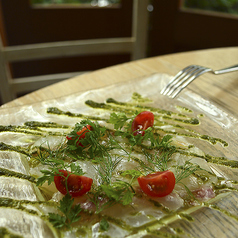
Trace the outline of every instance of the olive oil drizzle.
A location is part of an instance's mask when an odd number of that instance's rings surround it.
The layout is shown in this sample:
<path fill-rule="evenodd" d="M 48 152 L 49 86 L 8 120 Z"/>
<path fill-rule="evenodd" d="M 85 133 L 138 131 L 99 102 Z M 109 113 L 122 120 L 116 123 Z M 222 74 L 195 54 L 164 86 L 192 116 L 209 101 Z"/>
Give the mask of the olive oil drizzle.
<path fill-rule="evenodd" d="M 105 121 L 109 120 L 104 118 L 93 116 L 92 116 L 81 114 L 72 113 L 68 111 L 65 112 L 65 111 L 58 109 L 60 108 L 55 107 L 51 107 L 47 109 L 47 113 L 52 114 L 58 115 L 62 115 L 75 118 L 87 119 L 99 121 L 98 120 Z"/>
<path fill-rule="evenodd" d="M 122 111 L 130 115 L 136 112 L 135 111 L 134 108 L 147 109 L 152 111 L 156 111 L 149 107 L 140 106 L 136 106 L 132 104 L 117 102 L 112 99 L 108 99 L 107 102 L 110 106 L 104 103 L 98 103 L 91 101 L 86 101 L 86 105 L 90 106 L 94 108 L 102 109 L 112 111 Z M 220 164 L 226 166 L 233 168 L 237 168 L 238 162 L 229 160 L 223 157 L 214 157 L 209 155 L 201 156 L 193 153 L 182 151 L 181 150 L 177 152 L 184 154 L 188 156 L 194 156 L 204 158 L 208 162 Z M 171 133 L 171 131 L 166 131 L 160 128 L 159 130 L 165 133 L 177 134 L 178 135 L 185 136 L 202 139 L 209 142 L 213 144 L 220 143 L 224 146 L 228 146 L 227 142 L 223 140 L 218 138 L 214 138 L 207 135 L 201 135 L 192 130 L 188 129 L 187 130 L 193 133 L 196 133 L 196 135 L 187 134 L 183 133 Z M 175 212 L 170 213 L 162 219 L 158 221 L 153 222 L 158 225 L 159 224 L 163 224 L 164 220 L 185 219 L 189 221 L 193 221 L 193 218 L 185 211 L 179 213 Z M 178 116 L 183 117 L 187 117 L 180 114 L 175 114 L 168 111 L 162 110 L 158 113 L 163 113 L 170 116 L 163 116 L 162 118 L 164 119 L 177 121 L 183 123 L 195 125 L 199 124 L 198 119 L 179 119 L 181 118 L 175 119 L 170 117 L 172 114 Z M 139 230 L 147 230 L 150 226 L 149 230 L 154 225 L 152 221 L 152 224 L 147 224 L 144 226 L 139 227 Z M 131 228 L 132 231 L 131 234 L 139 232 L 137 228 Z M 172 126 L 182 129 L 187 129 L 181 126 L 172 124 Z M 197 208 L 198 209 L 209 205 L 204 203 L 201 207 Z M 219 190 L 220 188 L 214 186 L 215 189 Z M 224 211 L 225 216 L 229 214 Z M 132 107 L 128 109 L 128 105 Z M 111 104 L 116 104 L 115 107 Z M 159 109 L 156 109 L 157 114 Z M 166 209 L 162 206 L 165 212 Z M 143 163 L 141 160 L 139 163 Z M 164 122 L 168 125 L 169 123 Z"/>
<path fill-rule="evenodd" d="M 135 111 L 135 108 L 139 108 L 145 110 L 149 110 L 156 113 L 165 115 L 170 116 L 174 115 L 175 116 L 184 117 L 186 118 L 187 116 L 183 114 L 177 113 L 170 111 L 158 108 L 149 107 L 149 106 L 138 105 L 138 102 L 135 102 L 135 104 L 131 103 L 119 102 L 112 98 L 110 98 L 105 101 L 112 106 L 119 108 L 124 107 L 129 107 L 134 109 Z"/>
<path fill-rule="evenodd" d="M 4 237 L 9 238 L 25 238 L 22 236 L 18 235 L 11 232 L 6 228 L 2 227 L 0 227 L 0 237 L 6 238 Z"/>
<path fill-rule="evenodd" d="M 34 128 L 23 126 L 16 126 L 10 125 L 8 126 L 0 126 L 0 133 L 3 132 L 10 132 L 27 134 L 39 136 L 42 136 L 42 133 L 40 129 L 35 130 L 37 129 L 36 128 L 32 129 Z"/>
<path fill-rule="evenodd" d="M 108 220 L 108 222 L 112 223 L 121 228 L 128 231 L 130 235 L 137 234 L 149 234 L 154 232 L 153 231 L 159 230 L 163 227 L 167 227 L 171 223 L 177 220 L 182 219 L 192 222 L 194 219 L 191 214 L 196 211 L 204 207 L 205 207 L 217 210 L 234 219 L 238 221 L 238 216 L 235 215 L 225 210 L 220 208 L 216 205 L 212 204 L 224 197 L 226 197 L 229 192 L 218 195 L 217 197 L 212 199 L 208 202 L 202 203 L 194 207 L 190 207 L 186 209 L 183 209 L 178 211 L 172 212 L 168 210 L 164 207 L 163 210 L 166 214 L 159 220 L 156 219 L 144 225 L 138 227 L 134 227 L 127 225 L 127 223 L 120 219 L 105 215 L 96 214 L 99 218 L 102 217 Z M 37 205 L 44 204 L 52 206 L 55 206 L 55 203 L 50 201 L 46 202 L 38 201 L 18 200 L 7 198 L 0 198 L 0 207 L 12 208 L 24 211 L 32 215 L 40 216 L 43 218 L 39 213 L 34 210 L 25 208 L 23 205 L 26 204 Z M 82 212 L 89 215 L 95 214 L 90 211 L 84 210 Z M 156 207 L 160 207 L 159 203 L 156 202 L 152 200 Z M 174 230 L 180 233 L 185 232 L 180 228 L 179 230 Z M 166 236 L 169 237 L 171 236 Z"/>
<path fill-rule="evenodd" d="M 23 126 L 15 126 L 11 125 L 7 126 L 0 126 L 0 133 L 9 132 L 15 133 L 19 133 L 36 136 L 45 136 L 46 134 L 54 136 L 63 136 L 64 134 L 63 132 L 63 134 L 59 132 L 45 131 L 40 128 L 54 128 L 65 129 L 69 129 L 72 127 L 65 125 L 61 125 L 53 122 L 49 122 L 45 123 L 33 121 L 28 121 L 30 122 L 26 122 Z"/>
<path fill-rule="evenodd" d="M 216 205 L 214 204 L 210 204 L 206 205 L 210 208 L 211 208 L 220 212 L 228 216 L 229 217 L 230 217 L 236 220 L 237 222 L 238 220 L 238 216 L 233 214 L 234 213 L 231 213 L 224 209 L 222 209 Z"/>
<path fill-rule="evenodd" d="M 212 156 L 208 154 L 202 155 L 197 155 L 199 154 L 189 152 L 184 150 L 178 149 L 180 150 L 177 150 L 178 153 L 183 154 L 187 156 L 192 156 L 204 159 L 209 163 L 212 163 L 221 165 L 232 168 L 238 168 L 238 161 L 234 160 L 231 160 L 224 157 L 218 157 Z"/>
<path fill-rule="evenodd" d="M 207 135 L 203 135 L 197 134 L 196 135 L 190 134 L 182 133 L 175 131 L 167 130 L 160 128 L 156 128 L 157 131 L 162 131 L 163 133 L 175 135 L 186 137 L 195 138 L 195 139 L 199 139 L 209 142 L 214 145 L 218 143 L 222 144 L 225 147 L 229 146 L 227 145 L 229 144 L 225 141 L 219 138 L 212 137 Z"/>
<path fill-rule="evenodd" d="M 27 208 L 22 205 L 26 204 L 25 205 L 29 204 L 33 205 L 37 204 L 41 204 L 43 202 L 36 202 L 25 200 L 17 200 L 9 198 L 0 198 L 0 207 L 11 208 L 20 210 L 28 213 L 32 215 L 35 215 L 40 216 L 40 215 L 36 210 L 30 209 Z"/>
<path fill-rule="evenodd" d="M 238 216 L 235 215 L 230 213 L 225 210 L 220 208 L 216 205 L 214 205 L 215 202 L 227 196 L 231 192 L 227 192 L 218 195 L 214 198 L 211 199 L 207 202 L 200 202 L 199 205 L 187 208 L 184 209 L 184 208 L 177 211 L 171 212 L 163 217 L 159 220 L 155 220 L 148 223 L 139 227 L 135 227 L 135 228 L 132 227 L 130 235 L 137 234 L 147 234 L 148 229 L 153 231 L 155 230 L 159 230 L 163 227 L 167 227 L 167 226 L 175 221 L 180 219 L 184 219 L 190 222 L 191 222 L 195 219 L 192 216 L 193 213 L 202 208 L 208 207 L 207 208 L 218 210 L 227 216 L 228 216 L 233 219 L 238 220 Z"/>
<path fill-rule="evenodd" d="M 124 112 L 130 115 L 134 115 L 138 110 L 138 108 L 139 108 L 141 112 L 141 109 L 145 110 L 149 110 L 153 112 L 161 114 L 159 117 L 165 120 L 171 120 L 187 124 L 197 125 L 199 124 L 199 120 L 196 118 L 189 118 L 182 114 L 173 113 L 173 115 L 175 115 L 179 117 L 186 118 L 186 119 L 177 118 L 175 117 L 171 117 L 172 113 L 173 112 L 157 109 L 150 107 L 144 107 L 136 105 L 132 105 L 128 103 L 124 103 L 118 104 L 121 106 L 110 104 L 102 103 L 98 103 L 94 101 L 90 100 L 88 100 L 84 103 L 87 105 L 95 109 L 102 109 L 111 111 L 115 112 L 116 111 L 118 112 L 119 110 L 117 109 L 120 109 L 120 112 Z"/>
<path fill-rule="evenodd" d="M 28 150 L 20 146 L 14 146 L 6 144 L 7 143 L 0 142 L 0 151 L 11 151 L 19 153 L 24 155 L 28 156 L 32 155 L 28 152 Z"/>
<path fill-rule="evenodd" d="M 27 180 L 32 183 L 36 183 L 36 178 L 32 176 L 23 174 L 24 173 L 14 172 L 14 171 L 3 168 L 0 167 L 0 176 L 13 177 L 20 178 L 18 179 L 23 179 Z"/>
<path fill-rule="evenodd" d="M 38 128 L 55 128 L 70 129 L 71 127 L 67 125 L 64 125 L 53 122 L 44 122 L 32 121 L 28 121 L 23 124 L 26 126 L 37 130 L 41 130 Z"/>
<path fill-rule="evenodd" d="M 171 112 L 173 111 L 168 111 L 156 108 L 146 106 L 136 105 L 128 103 L 119 102 L 111 98 L 106 100 L 107 103 L 110 103 L 111 107 L 114 103 L 117 106 L 115 110 L 120 111 L 121 112 L 121 107 L 134 109 L 135 107 L 137 108 L 138 107 L 144 110 L 149 110 L 160 114 L 164 114 L 166 115 L 161 118 L 165 119 L 192 125 L 198 125 L 200 121 L 196 118 L 190 118 L 183 114 L 177 113 Z M 178 128 L 197 134 L 195 135 L 183 133 L 180 133 L 172 131 L 165 130 L 161 128 L 157 129 L 159 130 L 165 132 L 163 133 L 180 135 L 182 136 L 196 138 L 202 139 L 209 142 L 213 144 L 220 143 L 224 146 L 228 146 L 227 142 L 219 138 L 215 138 L 207 135 L 202 135 L 198 133 L 193 130 L 186 128 L 183 126 L 171 124 L 157 119 L 160 117 L 156 115 L 155 120 L 155 126 L 157 122 L 158 124 L 162 123 L 168 125 L 172 125 L 170 126 Z M 92 101 L 87 101 L 86 104 L 96 109 L 98 104 Z M 108 108 L 109 107 L 105 104 L 100 104 L 100 108 L 104 107 Z M 185 118 L 187 119 L 183 119 L 171 117 L 172 115 Z M 187 108 L 183 109 L 187 111 L 190 113 L 193 111 Z M 118 110 L 118 104 L 120 107 L 120 109 Z"/>
<path fill-rule="evenodd" d="M 198 125 L 200 121 L 196 118 L 190 118 L 183 114 L 179 113 L 175 113 L 171 111 L 168 111 L 156 108 L 146 106 L 136 105 L 129 103 L 127 103 L 119 102 L 111 98 L 105 101 L 111 105 L 115 104 L 117 107 L 120 106 L 120 111 L 122 107 L 127 108 L 138 108 L 138 107 L 144 110 L 149 110 L 160 114 L 164 114 L 166 115 L 161 118 L 164 119 L 170 120 L 186 124 L 194 125 Z M 159 130 L 165 132 L 163 133 L 179 135 L 187 137 L 196 138 L 202 139 L 209 142 L 213 144 L 220 143 L 224 146 L 228 146 L 227 142 L 219 138 L 215 138 L 207 135 L 202 135 L 198 133 L 193 130 L 183 127 L 185 126 L 176 125 L 168 123 L 165 121 L 158 120 L 159 116 L 156 116 L 155 124 L 156 126 L 156 123 L 160 124 L 162 123 L 167 125 L 171 125 L 173 127 L 182 129 L 190 132 L 195 133 L 195 135 L 183 133 L 180 133 L 172 131 L 165 130 L 161 128 L 157 129 Z M 87 104 L 95 108 L 97 108 L 97 104 L 91 101 L 87 103 Z M 182 108 L 187 112 L 192 113 L 193 111 L 187 108 Z M 186 119 L 171 117 L 172 115 L 175 116 L 179 117 L 186 118 Z M 100 103 L 101 107 L 103 106 Z M 180 106 L 175 106 L 178 107 Z"/>
<path fill-rule="evenodd" d="M 163 132 L 167 134 L 172 134 L 187 137 L 198 139 L 201 139 L 210 143 L 213 144 L 219 143 L 226 147 L 228 144 L 227 142 L 219 138 L 212 137 L 207 135 L 202 135 L 190 129 L 180 125 L 166 122 L 166 120 L 189 125 L 199 125 L 199 120 L 196 118 L 190 118 L 185 115 L 176 113 L 172 113 L 171 111 L 168 111 L 151 107 L 141 106 L 140 105 L 141 109 L 153 111 L 161 114 L 165 114 L 164 116 L 160 116 L 156 115 L 155 118 L 155 124 L 157 130 Z M 111 111 L 116 112 L 124 112 L 131 116 L 135 114 L 137 109 L 140 106 L 127 103 L 118 102 L 113 99 L 108 99 L 106 103 L 110 103 L 110 105 L 103 103 L 98 103 L 91 100 L 86 100 L 85 104 L 95 109 L 102 109 Z M 77 117 L 85 119 L 100 120 L 108 121 L 108 119 L 104 118 L 93 117 L 81 114 L 76 114 L 68 112 L 65 112 L 55 107 L 52 111 L 48 109 L 47 112 L 53 114 L 66 115 L 70 117 Z M 169 125 L 175 128 L 181 129 L 195 134 L 190 134 L 169 130 L 162 129 L 161 126 L 156 126 L 158 124 Z M 183 119 L 174 117 L 170 117 L 172 115 L 184 118 Z"/>
<path fill-rule="evenodd" d="M 225 189 L 236 190 L 223 184 L 222 186 L 214 185 L 214 189 L 218 194 L 216 198 L 195 207 L 187 208 L 180 211 L 172 212 L 168 210 L 162 205 L 152 200 L 151 201 L 154 205 L 161 209 L 166 214 L 161 220 L 156 220 L 136 228 L 129 226 L 121 220 L 108 216 L 104 216 L 108 221 L 120 227 L 129 231 L 132 235 L 137 233 L 138 231 L 146 234 L 151 230 L 159 229 L 178 219 L 184 219 L 188 221 L 193 221 L 193 218 L 190 214 L 203 207 L 208 207 L 212 209 L 218 210 L 224 214 L 238 221 L 238 217 L 230 213 L 223 209 L 220 209 L 217 205 L 211 204 L 215 201 L 227 195 L 227 192 L 219 193 L 220 190 Z M 194 118 L 189 118 L 185 115 L 172 112 L 160 109 L 144 106 L 135 105 L 131 103 L 126 103 L 118 102 L 113 99 L 107 99 L 107 104 L 103 103 L 97 103 L 89 100 L 84 103 L 89 106 L 94 108 L 112 111 L 122 111 L 130 115 L 134 115 L 137 109 L 149 110 L 161 114 L 165 114 L 162 116 L 156 116 L 156 118 L 161 118 L 187 124 L 198 125 L 199 123 L 198 119 Z M 32 121 L 33 122 L 27 122 L 22 126 L 0 126 L 0 132 L 16 132 L 28 134 L 32 134 L 42 136 L 41 127 L 49 128 L 56 128 L 69 129 L 70 127 L 66 125 L 62 125 L 52 122 L 48 122 L 44 123 Z M 215 157 L 207 154 L 202 156 L 178 148 L 177 152 L 189 156 L 193 156 L 203 158 L 208 162 L 230 167 L 233 168 L 238 168 L 238 161 L 230 160 L 224 157 Z M 27 210 L 22 204 L 40 204 L 41 202 L 18 201 L 11 199 L 0 198 L 0 207 L 9 207 L 22 210 L 31 213 L 36 213 L 36 211 Z M 199 134 L 195 135 L 164 130 L 161 128 L 157 128 L 157 131 L 162 131 L 168 134 L 173 134 L 196 138 L 205 140 L 213 144 L 220 143 L 224 146 L 229 146 L 226 142 L 221 139 Z M 69 112 L 65 112 L 55 107 L 47 108 L 47 113 L 51 114 L 68 116 L 71 117 L 75 117 L 83 119 L 100 120 L 108 121 L 108 118 L 95 117 L 81 114 L 77 114 Z M 6 169 L 0 168 L 0 176 L 10 176 L 28 180 L 29 181 L 35 183 L 35 179 L 34 177 L 11 171 Z M 30 157 L 32 154 L 26 149 L 22 148 L 19 146 L 13 146 L 0 142 L 0 150 L 5 151 L 14 151 Z M 193 133 L 197 133 L 195 131 L 183 127 L 179 125 L 175 125 L 164 122 L 168 125 L 189 131 Z M 131 157 L 140 164 L 144 162 L 139 159 Z M 178 116 L 186 119 L 170 117 L 172 116 Z M 187 113 L 192 111 L 186 108 Z M 181 229 L 176 232 L 181 233 Z M 237 181 L 233 181 L 233 183 L 238 183 Z M 141 98 L 139 102 L 143 101 Z M 46 132 L 50 134 L 52 132 Z M 4 230 L 6 228 L 0 228 Z"/>

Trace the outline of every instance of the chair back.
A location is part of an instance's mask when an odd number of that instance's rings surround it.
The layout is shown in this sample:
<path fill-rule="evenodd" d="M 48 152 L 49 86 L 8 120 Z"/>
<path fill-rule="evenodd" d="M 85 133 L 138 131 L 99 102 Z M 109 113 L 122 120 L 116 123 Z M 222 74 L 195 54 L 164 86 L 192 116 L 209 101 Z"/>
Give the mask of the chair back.
<path fill-rule="evenodd" d="M 132 27 L 132 32 L 131 37 L 110 38 L 102 39 L 94 39 L 70 41 L 56 42 L 34 44 L 11 46 L 7 46 L 4 31 L 4 26 L 0 26 L 2 28 L 1 32 L 0 43 L 0 95 L 3 104 L 8 102 L 16 98 L 17 94 L 25 92 L 26 90 L 33 91 L 59 81 L 79 75 L 87 72 L 77 72 L 56 74 L 17 78 L 13 78 L 11 70 L 11 63 L 16 62 L 30 60 L 53 58 L 64 57 L 101 54 L 110 53 L 130 53 L 131 57 L 131 60 L 135 60 L 146 57 L 148 14 L 147 7 L 149 3 L 149 0 L 133 0 Z"/>

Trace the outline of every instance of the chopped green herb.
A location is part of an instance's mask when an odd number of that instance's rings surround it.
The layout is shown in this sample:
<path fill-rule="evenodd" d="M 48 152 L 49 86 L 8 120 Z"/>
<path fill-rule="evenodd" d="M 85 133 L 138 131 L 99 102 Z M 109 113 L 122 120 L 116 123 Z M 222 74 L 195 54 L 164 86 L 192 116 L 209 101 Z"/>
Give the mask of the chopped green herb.
<path fill-rule="evenodd" d="M 104 218 L 100 221 L 100 230 L 103 231 L 108 231 L 109 227 L 109 225 L 108 221 Z"/>
<path fill-rule="evenodd" d="M 62 214 L 49 213 L 49 221 L 55 226 L 53 227 L 60 228 L 65 227 L 69 229 L 70 229 L 72 223 L 77 222 L 80 218 L 79 214 L 81 211 L 80 204 L 76 205 L 73 206 L 74 198 L 73 200 L 69 194 L 66 194 L 60 201 L 60 206 L 59 204 L 58 208 L 61 213 Z"/>
<path fill-rule="evenodd" d="M 109 122 L 114 125 L 114 128 L 115 130 L 122 129 L 122 128 L 125 124 L 130 118 L 127 117 L 125 113 L 111 113 L 110 117 Z"/>

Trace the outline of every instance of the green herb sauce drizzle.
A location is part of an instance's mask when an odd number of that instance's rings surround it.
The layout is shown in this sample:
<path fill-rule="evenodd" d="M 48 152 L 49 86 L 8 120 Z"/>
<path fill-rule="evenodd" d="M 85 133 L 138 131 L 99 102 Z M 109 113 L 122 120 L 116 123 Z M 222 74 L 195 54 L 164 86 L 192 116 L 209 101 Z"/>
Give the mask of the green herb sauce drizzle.
<path fill-rule="evenodd" d="M 119 102 L 111 98 L 104 103 L 99 103 L 89 100 L 84 103 L 87 105 L 95 109 L 105 110 L 113 112 L 124 112 L 130 116 L 135 115 L 136 111 L 149 110 L 155 113 L 156 119 L 156 133 L 161 132 L 161 131 L 166 134 L 172 134 L 204 140 L 213 144 L 220 143 L 224 146 L 228 146 L 227 142 L 219 138 L 214 138 L 207 135 L 201 135 L 192 130 L 178 124 L 169 124 L 170 121 L 178 123 L 186 124 L 195 126 L 199 124 L 199 120 L 196 118 L 191 118 L 183 114 L 156 108 L 130 103 Z M 139 232 L 160 235 L 160 230 L 156 233 L 155 229 L 161 228 L 178 219 L 184 219 L 191 222 L 194 218 L 189 214 L 203 207 L 208 207 L 217 210 L 238 221 L 238 217 L 226 211 L 211 203 L 214 199 L 210 201 L 202 204 L 194 208 L 187 208 L 180 211 L 172 212 L 161 204 L 153 200 L 149 201 L 166 214 L 162 219 L 153 221 L 148 224 L 134 228 L 128 225 L 121 220 L 108 216 L 103 216 L 107 221 L 116 225 L 130 232 L 130 234 L 135 234 Z M 24 123 L 24 126 L 0 126 L 0 132 L 8 132 L 30 134 L 40 136 L 46 133 L 40 129 L 43 128 L 55 128 L 70 129 L 70 127 L 66 125 L 62 125 L 52 122 L 40 122 L 33 121 Z M 192 156 L 202 158 L 208 162 L 225 166 L 232 168 L 238 168 L 238 161 L 230 160 L 223 157 L 215 157 L 207 154 L 203 156 L 180 149 L 175 152 L 188 156 Z M 75 117 L 81 119 L 88 119 L 96 121 L 104 121 L 108 122 L 108 118 L 104 118 L 68 112 L 65 112 L 55 107 L 47 108 L 47 113 L 62 116 Z M 22 204 L 27 203 L 34 204 L 38 204 L 41 202 L 18 201 L 5 198 L 0 198 L 0 207 L 9 207 L 22 210 L 37 215 L 37 212 L 33 210 L 27 210 Z M 12 151 L 23 154 L 30 157 L 33 156 L 28 150 L 19 146 L 13 146 L 0 142 L 0 151 Z M 36 182 L 34 177 L 11 171 L 6 169 L 0 168 L 0 176 L 10 176 L 27 180 L 33 183 Z M 175 128 L 182 129 L 196 134 L 191 134 L 181 133 L 169 130 L 162 129 L 159 125 L 170 125 Z M 225 185 L 214 184 L 214 188 L 218 195 L 220 190 L 225 189 L 231 190 L 234 189 Z M 137 104 L 139 102 L 141 103 L 148 102 L 151 100 L 144 99 L 138 94 L 133 94 L 133 98 Z M 0 234 L 6 234 L 10 237 L 15 238 L 21 237 L 12 234 L 4 228 L 0 228 Z M 189 113 L 193 112 L 190 109 L 184 108 L 178 106 L 179 109 Z M 178 236 L 184 231 L 181 229 L 173 229 Z M 137 158 L 132 156 L 131 158 L 139 164 L 144 162 Z M 201 180 L 206 181 L 206 176 L 197 175 Z M 56 133 L 46 132 L 49 134 L 60 135 Z M 238 183 L 237 181 L 233 181 L 234 184 Z M 166 237 L 170 237 L 168 233 Z M 219 195 L 215 198 L 218 199 Z M 45 202 L 46 204 L 51 202 Z M 80 232 L 85 232 L 85 230 Z"/>
<path fill-rule="evenodd" d="M 0 227 L 0 237 L 6 238 L 4 237 L 9 238 L 25 238 L 22 236 L 18 235 L 11 232 L 6 228 L 2 227 Z"/>
<path fill-rule="evenodd" d="M 16 177 L 16 178 L 28 180 L 29 182 L 36 183 L 36 178 L 32 176 L 23 174 L 18 172 L 16 172 L 3 168 L 0 167 L 0 176 L 12 177 Z"/>

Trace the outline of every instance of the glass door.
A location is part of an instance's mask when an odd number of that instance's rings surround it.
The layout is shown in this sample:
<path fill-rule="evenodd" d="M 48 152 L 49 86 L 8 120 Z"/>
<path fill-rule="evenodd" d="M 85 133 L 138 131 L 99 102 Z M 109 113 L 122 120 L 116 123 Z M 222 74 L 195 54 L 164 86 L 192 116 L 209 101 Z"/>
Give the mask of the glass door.
<path fill-rule="evenodd" d="M 183 7 L 187 9 L 194 9 L 201 10 L 209 12 L 225 13 L 238 15 L 238 0 L 215 0 L 211 1 L 205 0 L 184 0 L 183 3 Z"/>
<path fill-rule="evenodd" d="M 238 34 L 236 34 L 236 29 L 238 29 L 238 16 L 237 12 L 238 4 L 238 0 L 215 0 L 211 1 L 205 0 L 176 0 L 172 1 L 154 0 L 152 1 L 153 7 L 153 11 L 151 15 L 151 21 L 152 25 L 149 37 L 150 47 L 150 56 L 159 55 L 177 52 L 218 47 L 238 46 Z"/>
<path fill-rule="evenodd" d="M 8 45 L 17 45 L 48 42 L 77 40 L 120 37 L 130 37 L 132 30 L 132 18 L 133 0 L 80 0 L 20 0 L 14 0 L 10 1 L 0 0 L 5 29 L 5 32 Z M 36 61 L 16 63 L 13 64 L 14 77 L 23 77 L 35 75 L 63 72 L 84 71 L 93 70 L 128 61 L 130 60 L 130 56 L 126 54 L 116 54 L 118 55 L 87 56 L 75 57 L 67 59 L 47 60 Z"/>
<path fill-rule="evenodd" d="M 120 0 L 31 0 L 31 4 L 35 5 L 39 4 L 40 5 L 46 5 L 51 4 L 60 6 L 58 5 L 60 5 L 64 6 L 74 4 L 84 6 L 88 5 L 89 6 L 97 6 L 101 7 L 110 6 L 117 4 L 121 2 Z"/>

